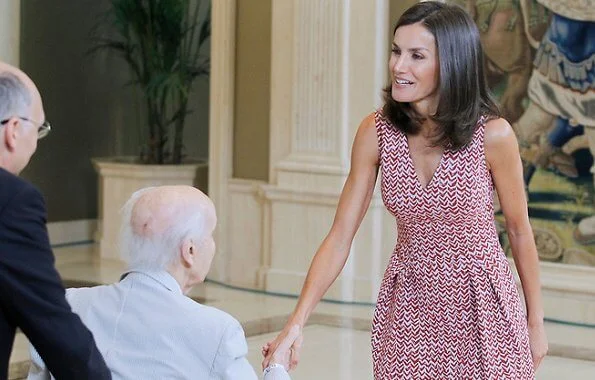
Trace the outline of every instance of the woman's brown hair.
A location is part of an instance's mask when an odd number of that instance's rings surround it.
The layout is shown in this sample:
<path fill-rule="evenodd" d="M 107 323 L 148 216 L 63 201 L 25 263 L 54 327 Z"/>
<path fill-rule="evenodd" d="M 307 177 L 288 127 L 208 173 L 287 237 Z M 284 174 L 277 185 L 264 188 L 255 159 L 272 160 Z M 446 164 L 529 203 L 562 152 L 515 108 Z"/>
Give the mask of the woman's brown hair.
<path fill-rule="evenodd" d="M 425 1 L 417 4 L 407 10 L 399 19 L 393 32 L 402 26 L 421 23 L 435 38 L 439 64 L 439 101 L 436 113 L 428 117 L 439 126 L 434 141 L 435 145 L 440 145 L 454 149 L 458 149 L 466 145 L 471 141 L 479 118 L 483 115 L 493 118 L 500 117 L 500 112 L 488 88 L 484 70 L 484 58 L 478 29 L 466 11 L 458 6 L 432 1 Z M 384 90 L 384 100 L 383 113 L 395 127 L 408 134 L 417 134 L 424 119 L 408 103 L 401 103 L 394 100 L 391 94 L 391 83 Z"/>

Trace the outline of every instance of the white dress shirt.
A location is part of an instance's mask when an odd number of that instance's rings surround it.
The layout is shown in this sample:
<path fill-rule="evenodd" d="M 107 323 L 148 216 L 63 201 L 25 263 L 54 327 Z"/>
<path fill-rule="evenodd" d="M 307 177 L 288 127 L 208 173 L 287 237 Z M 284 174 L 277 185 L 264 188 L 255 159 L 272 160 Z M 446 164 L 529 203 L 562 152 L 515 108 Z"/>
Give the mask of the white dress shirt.
<path fill-rule="evenodd" d="M 197 303 L 183 294 L 177 281 L 167 272 L 131 271 L 118 283 L 90 288 L 68 288 L 66 295 L 71 307 L 93 334 L 98 347 L 112 373 L 113 379 L 221 379 L 230 380 L 257 379 L 255 372 L 246 358 L 247 345 L 243 330 L 238 321 L 223 311 Z M 50 379 L 50 374 L 38 354 L 31 348 L 32 363 L 28 380 Z M 275 367 L 265 376 L 264 380 L 290 380 L 289 376 L 283 367 Z M 69 337 L 64 337 L 66 344 Z"/>

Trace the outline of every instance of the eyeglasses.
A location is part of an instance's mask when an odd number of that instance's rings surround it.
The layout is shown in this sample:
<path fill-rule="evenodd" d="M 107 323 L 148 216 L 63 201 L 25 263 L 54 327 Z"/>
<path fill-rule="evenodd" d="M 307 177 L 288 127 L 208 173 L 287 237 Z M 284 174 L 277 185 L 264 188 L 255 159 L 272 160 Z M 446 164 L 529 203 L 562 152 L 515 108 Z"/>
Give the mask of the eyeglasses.
<path fill-rule="evenodd" d="M 44 122 L 40 124 L 25 117 L 17 117 L 20 119 L 24 121 L 26 121 L 38 126 L 38 139 L 41 139 L 47 136 L 51 130 L 51 126 L 49 122 L 48 121 L 44 121 Z M 4 125 L 10 121 L 10 119 L 7 119 L 0 121 L 0 125 Z"/>

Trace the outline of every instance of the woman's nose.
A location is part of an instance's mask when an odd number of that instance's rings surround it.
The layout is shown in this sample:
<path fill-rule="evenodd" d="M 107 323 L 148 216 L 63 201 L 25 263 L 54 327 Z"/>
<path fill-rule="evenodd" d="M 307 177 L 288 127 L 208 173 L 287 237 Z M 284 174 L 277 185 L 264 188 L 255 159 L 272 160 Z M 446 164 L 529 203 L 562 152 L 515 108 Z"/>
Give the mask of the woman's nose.
<path fill-rule="evenodd" d="M 392 68 L 394 73 L 398 73 L 402 72 L 406 69 L 407 63 L 405 57 L 401 55 L 401 56 L 396 57 Z"/>

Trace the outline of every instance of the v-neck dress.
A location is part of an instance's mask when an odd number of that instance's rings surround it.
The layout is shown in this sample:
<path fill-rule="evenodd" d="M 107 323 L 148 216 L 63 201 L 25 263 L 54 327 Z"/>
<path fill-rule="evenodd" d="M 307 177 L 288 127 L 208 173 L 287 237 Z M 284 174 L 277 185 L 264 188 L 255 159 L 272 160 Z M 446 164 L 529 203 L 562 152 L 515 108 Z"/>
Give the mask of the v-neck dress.
<path fill-rule="evenodd" d="M 485 158 L 484 145 L 485 118 L 479 120 L 471 142 L 460 150 L 446 149 L 430 182 L 424 187 L 420 184 L 410 153 L 406 135 L 391 124 L 381 113 L 377 112 L 375 117 L 379 146 L 382 197 L 385 205 L 397 220 L 397 242 L 382 281 L 374 316 L 372 332 L 372 353 L 375 379 L 534 379 L 534 374 L 530 351 L 526 318 L 512 272 L 498 239 L 492 202 L 494 186 Z"/>

